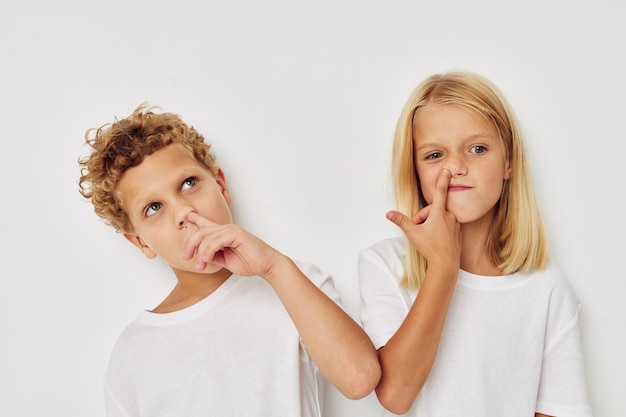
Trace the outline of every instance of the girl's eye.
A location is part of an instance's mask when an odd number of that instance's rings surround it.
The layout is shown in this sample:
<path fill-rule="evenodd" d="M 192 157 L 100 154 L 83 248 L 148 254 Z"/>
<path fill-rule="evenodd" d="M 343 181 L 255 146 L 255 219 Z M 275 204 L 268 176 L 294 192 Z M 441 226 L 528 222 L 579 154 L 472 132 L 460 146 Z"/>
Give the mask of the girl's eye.
<path fill-rule="evenodd" d="M 148 217 L 149 217 L 155 214 L 162 206 L 162 204 L 160 203 L 152 203 L 148 205 L 145 210 L 145 216 Z"/>
<path fill-rule="evenodd" d="M 482 154 L 486 152 L 487 151 L 486 147 L 485 147 L 481 145 L 476 145 L 470 148 L 470 152 L 476 154 Z"/>
<path fill-rule="evenodd" d="M 427 155 L 426 155 L 425 159 L 428 160 L 434 160 L 442 157 L 444 155 L 440 152 L 434 152 Z"/>
<path fill-rule="evenodd" d="M 184 190 L 191 188 L 197 183 L 197 179 L 195 177 L 191 177 L 189 178 L 188 178 L 183 181 L 182 188 Z"/>

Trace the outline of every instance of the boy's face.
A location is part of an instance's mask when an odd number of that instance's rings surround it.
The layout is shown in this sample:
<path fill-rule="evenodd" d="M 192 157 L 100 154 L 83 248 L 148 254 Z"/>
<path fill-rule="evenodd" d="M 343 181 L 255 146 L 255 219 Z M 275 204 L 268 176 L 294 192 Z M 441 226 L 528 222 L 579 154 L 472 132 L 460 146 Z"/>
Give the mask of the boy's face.
<path fill-rule="evenodd" d="M 218 224 L 232 223 L 232 218 L 229 206 L 231 199 L 222 170 L 215 176 L 203 165 L 194 158 L 190 151 L 180 144 L 171 144 L 144 158 L 142 163 L 127 170 L 118 184 L 117 191 L 134 229 L 133 233 L 124 233 L 125 237 L 142 251 L 148 258 L 161 257 L 175 270 L 195 272 L 195 258 L 186 261 L 182 259 L 183 248 L 190 235 L 196 230 L 196 226 L 187 220 L 188 214 L 193 211 Z M 217 272 L 221 267 L 209 265 L 202 273 Z"/>

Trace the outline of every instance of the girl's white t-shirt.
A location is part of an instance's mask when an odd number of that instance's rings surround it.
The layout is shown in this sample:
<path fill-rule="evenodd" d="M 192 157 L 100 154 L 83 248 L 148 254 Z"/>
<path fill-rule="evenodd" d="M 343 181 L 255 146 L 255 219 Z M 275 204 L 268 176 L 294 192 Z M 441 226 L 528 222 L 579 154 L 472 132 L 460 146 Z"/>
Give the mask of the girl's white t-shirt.
<path fill-rule="evenodd" d="M 423 417 L 466 417 L 471 416 L 492 417 L 531 417 L 537 412 L 560 417 L 592 417 L 587 394 L 578 323 L 579 303 L 569 284 L 553 264 L 543 270 L 498 277 L 479 276 L 460 270 L 456 287 L 447 316 L 437 356 L 428 380 L 407 415 Z M 360 252 L 358 264 L 361 299 L 360 321 L 378 349 L 385 345 L 401 325 L 418 293 L 400 286 L 400 278 L 404 272 L 404 238 L 392 238 L 380 242 Z M 385 411 L 384 416 L 395 415 Z"/>

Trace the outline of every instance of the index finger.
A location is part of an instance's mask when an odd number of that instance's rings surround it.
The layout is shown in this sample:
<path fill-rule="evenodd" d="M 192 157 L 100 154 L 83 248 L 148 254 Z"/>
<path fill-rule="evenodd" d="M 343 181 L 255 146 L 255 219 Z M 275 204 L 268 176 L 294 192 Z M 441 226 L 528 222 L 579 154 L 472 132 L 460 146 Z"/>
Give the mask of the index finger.
<path fill-rule="evenodd" d="M 446 207 L 448 188 L 451 177 L 450 170 L 443 168 L 437 180 L 435 187 L 435 192 L 433 197 L 432 208 L 433 211 L 445 211 Z"/>
<path fill-rule="evenodd" d="M 187 216 L 187 220 L 192 223 L 199 227 L 207 227 L 217 225 L 217 223 L 215 223 L 208 219 L 199 215 L 198 213 L 194 212 L 190 212 Z"/>

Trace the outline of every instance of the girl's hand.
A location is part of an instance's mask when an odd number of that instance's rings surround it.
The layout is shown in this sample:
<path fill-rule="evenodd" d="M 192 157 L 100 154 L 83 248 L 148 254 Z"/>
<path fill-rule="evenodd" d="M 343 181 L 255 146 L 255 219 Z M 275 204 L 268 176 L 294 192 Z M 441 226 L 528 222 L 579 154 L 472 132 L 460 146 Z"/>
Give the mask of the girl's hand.
<path fill-rule="evenodd" d="M 432 204 L 424 208 L 411 219 L 396 211 L 390 211 L 386 217 L 400 227 L 411 243 L 428 261 L 427 271 L 416 298 L 402 324 L 396 332 L 378 352 L 382 370 L 382 377 L 376 389 L 377 396 L 382 405 L 395 414 L 403 414 L 408 412 L 429 376 L 436 357 L 447 314 L 457 280 L 461 253 L 461 228 L 454 215 L 446 210 L 448 188 L 451 176 L 449 171 L 443 170 L 438 178 Z"/>
<path fill-rule="evenodd" d="M 431 264 L 440 260 L 447 263 L 454 262 L 460 265 L 461 247 L 461 234 L 460 225 L 453 214 L 446 209 L 447 194 L 451 175 L 449 171 L 444 169 L 438 178 L 432 204 L 422 209 L 411 219 L 397 211 L 391 211 L 387 213 L 387 218 L 401 228 L 404 233 L 414 246 L 427 260 Z"/>
<path fill-rule="evenodd" d="M 238 275 L 249 276 L 257 275 L 265 278 L 271 274 L 275 267 L 277 262 L 282 258 L 281 254 L 260 239 L 236 225 L 232 224 L 217 224 L 203 217 L 193 211 L 188 216 L 189 221 L 197 226 L 198 230 L 191 235 L 185 245 L 183 253 L 183 259 L 188 260 L 196 256 L 196 270 L 202 271 L 211 263 L 222 267 Z"/>

